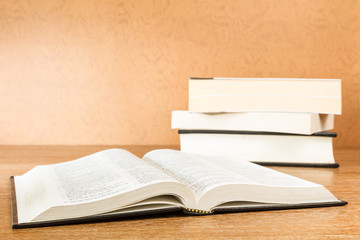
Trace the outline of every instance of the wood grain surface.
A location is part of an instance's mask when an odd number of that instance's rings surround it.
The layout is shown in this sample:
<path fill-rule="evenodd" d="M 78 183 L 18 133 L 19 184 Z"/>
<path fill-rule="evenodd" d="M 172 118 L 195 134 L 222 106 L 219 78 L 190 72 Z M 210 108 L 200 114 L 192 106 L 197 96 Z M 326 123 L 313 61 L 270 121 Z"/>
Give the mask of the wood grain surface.
<path fill-rule="evenodd" d="M 179 138 L 175 130 L 170 130 L 170 115 L 172 110 L 186 110 L 188 102 L 188 77 L 268 77 L 339 78 L 343 80 L 343 116 L 336 116 L 336 130 L 340 135 L 335 141 L 335 146 L 360 146 L 360 80 L 360 1 L 352 0 L 331 1 L 325 0 L 229 0 L 225 1 L 203 0 L 76 0 L 72 1 L 60 0 L 45 1 L 41 0 L 24 1 L 0 0 L 0 144 L 88 145 L 99 144 L 179 144 Z"/>
<path fill-rule="evenodd" d="M 325 185 L 334 194 L 340 199 L 350 202 L 347 206 L 340 207 L 275 211 L 226 214 L 213 215 L 197 217 L 175 216 L 160 218 L 140 218 L 109 222 L 28 229 L 11 229 L 9 176 L 22 174 L 39 164 L 50 164 L 70 160 L 108 148 L 107 146 L 0 146 L 0 239 L 147 239 L 151 238 L 182 239 L 209 239 L 222 238 L 231 239 L 235 238 L 243 239 L 360 239 L 360 167 L 358 163 L 360 156 L 360 149 L 337 149 L 334 156 L 341 166 L 337 169 L 300 168 L 278 167 L 274 169 Z M 129 150 L 140 157 L 150 150 L 160 148 L 156 146 L 112 146 Z M 178 149 L 178 146 L 160 146 L 164 148 L 171 148 Z"/>

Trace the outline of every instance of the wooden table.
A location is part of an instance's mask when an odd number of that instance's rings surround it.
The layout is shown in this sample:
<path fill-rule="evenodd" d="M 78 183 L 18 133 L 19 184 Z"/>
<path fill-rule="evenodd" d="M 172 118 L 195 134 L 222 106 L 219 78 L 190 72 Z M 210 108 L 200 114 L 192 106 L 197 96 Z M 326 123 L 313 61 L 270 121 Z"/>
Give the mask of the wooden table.
<path fill-rule="evenodd" d="M 20 175 L 37 165 L 56 163 L 71 160 L 105 149 L 113 147 L 105 146 L 0 146 L 0 215 L 1 219 L 0 234 L 0 239 L 113 239 L 124 238 L 128 239 L 159 238 L 196 238 L 200 239 L 209 238 L 229 238 L 304 239 L 320 239 L 324 238 L 341 239 L 360 239 L 360 149 L 336 149 L 335 158 L 341 166 L 337 169 L 295 168 L 283 167 L 273 167 L 275 169 L 324 185 L 340 199 L 350 202 L 347 206 L 340 207 L 259 212 L 239 213 L 194 217 L 179 216 L 175 217 L 131 219 L 130 220 L 39 228 L 27 229 L 11 229 L 9 176 L 14 175 Z M 158 146 L 120 146 L 140 156 L 150 150 L 159 148 Z M 177 148 L 173 146 L 161 146 L 160 148 Z"/>

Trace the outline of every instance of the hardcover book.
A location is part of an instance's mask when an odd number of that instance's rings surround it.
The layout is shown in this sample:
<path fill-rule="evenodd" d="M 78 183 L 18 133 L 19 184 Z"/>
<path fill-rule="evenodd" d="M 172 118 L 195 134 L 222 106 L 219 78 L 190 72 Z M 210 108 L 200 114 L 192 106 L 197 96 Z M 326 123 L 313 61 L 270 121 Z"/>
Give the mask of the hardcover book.
<path fill-rule="evenodd" d="M 103 151 L 72 161 L 57 164 L 37 166 L 23 175 L 11 177 L 12 201 L 12 228 L 23 228 L 96 221 L 164 212 L 176 212 L 181 211 L 186 214 L 193 214 L 198 215 L 242 211 L 271 210 L 314 207 L 344 206 L 346 202 L 339 200 L 323 186 L 260 166 L 249 162 L 223 157 L 221 159 L 191 154 L 173 150 L 157 150 L 149 152 L 141 159 L 124 150 L 118 149 L 112 149 Z"/>
<path fill-rule="evenodd" d="M 333 150 L 332 139 L 338 135 L 333 132 L 320 132 L 309 135 L 268 132 L 242 131 L 202 130 L 179 130 L 181 151 L 196 154 L 200 154 L 212 156 L 222 156 L 231 157 L 240 160 L 254 162 L 262 165 L 273 166 L 290 166 L 313 167 L 326 167 L 335 168 L 339 166 L 335 161 L 333 154 Z"/>
<path fill-rule="evenodd" d="M 172 128 L 191 130 L 195 129 L 200 130 L 222 130 L 245 131 L 276 132 L 282 133 L 305 134 L 309 135 L 314 133 L 333 129 L 334 125 L 334 115 L 310 113 L 273 113 L 249 112 L 227 113 L 198 113 L 186 111 L 172 111 Z"/>
<path fill-rule="evenodd" d="M 190 78 L 189 83 L 189 111 L 192 112 L 293 112 L 312 113 L 335 114 L 341 114 L 341 79 L 314 79 L 292 78 Z"/>

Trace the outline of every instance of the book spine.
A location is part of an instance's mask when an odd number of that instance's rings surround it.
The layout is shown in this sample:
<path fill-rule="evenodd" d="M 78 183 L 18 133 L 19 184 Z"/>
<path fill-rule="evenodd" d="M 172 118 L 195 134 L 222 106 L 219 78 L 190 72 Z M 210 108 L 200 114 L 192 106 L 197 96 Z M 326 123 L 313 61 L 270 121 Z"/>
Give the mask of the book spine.
<path fill-rule="evenodd" d="M 183 209 L 184 213 L 194 215 L 206 215 L 213 214 L 214 212 L 213 210 L 207 211 L 195 209 L 189 208 L 185 208 Z"/>

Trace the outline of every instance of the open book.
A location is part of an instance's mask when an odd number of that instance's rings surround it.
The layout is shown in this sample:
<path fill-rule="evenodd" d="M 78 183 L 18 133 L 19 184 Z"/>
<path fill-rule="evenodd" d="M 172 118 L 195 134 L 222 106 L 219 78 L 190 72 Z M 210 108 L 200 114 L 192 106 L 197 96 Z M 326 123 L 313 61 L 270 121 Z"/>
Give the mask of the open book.
<path fill-rule="evenodd" d="M 339 200 L 321 185 L 307 181 L 248 162 L 229 158 L 218 159 L 171 150 L 155 150 L 148 153 L 141 159 L 127 151 L 119 149 L 109 149 L 76 160 L 57 164 L 38 166 L 21 176 L 11 177 L 12 193 L 12 214 L 13 228 L 35 227 L 91 221 L 170 211 L 181 211 L 192 214 L 207 214 L 219 212 L 264 210 L 344 205 L 347 203 Z"/>

